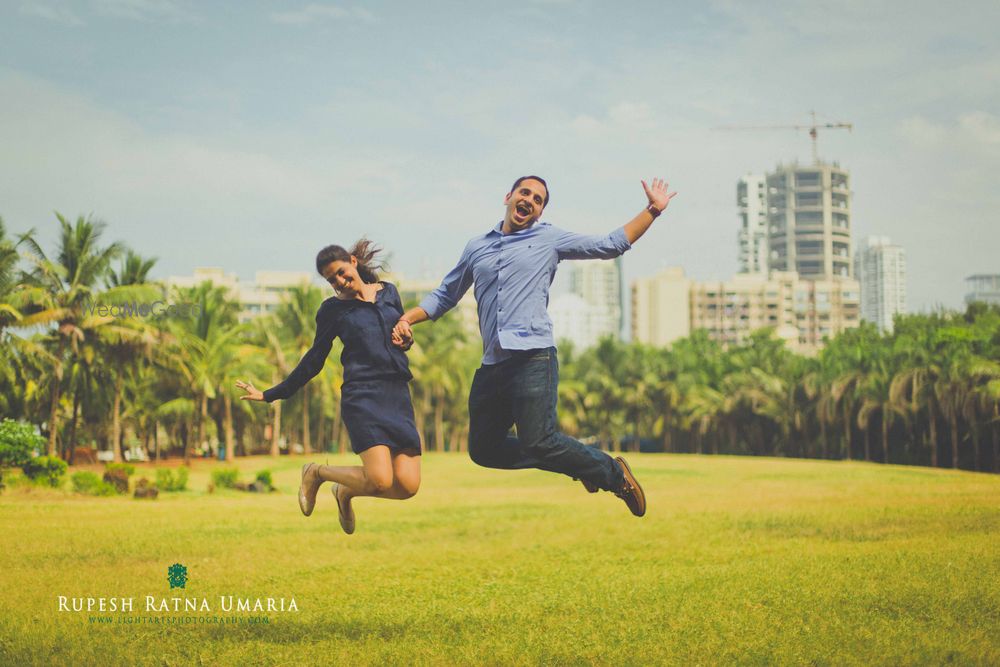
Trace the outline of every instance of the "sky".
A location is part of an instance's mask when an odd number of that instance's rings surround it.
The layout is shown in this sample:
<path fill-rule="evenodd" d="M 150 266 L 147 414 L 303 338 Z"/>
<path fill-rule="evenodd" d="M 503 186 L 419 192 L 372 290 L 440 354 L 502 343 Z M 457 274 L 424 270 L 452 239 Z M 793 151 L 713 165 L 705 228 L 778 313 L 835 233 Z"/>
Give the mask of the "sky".
<path fill-rule="evenodd" d="M 551 201 L 542 219 L 567 229 L 596 234 L 621 226 L 646 205 L 639 179 L 665 178 L 679 195 L 624 259 L 626 281 L 677 265 L 697 280 L 728 280 L 738 269 L 736 182 L 741 175 L 813 159 L 806 131 L 721 131 L 720 125 L 807 125 L 813 109 L 821 122 L 850 122 L 855 129 L 819 131 L 819 155 L 851 171 L 854 241 L 871 234 L 889 237 L 908 252 L 908 309 L 960 308 L 968 274 L 1000 272 L 1000 2 L 877 2 L 604 2 L 584 0 L 541 0 L 510 3 L 424 2 L 199 2 L 180 0 L 0 0 L 0 215 L 12 233 L 35 228 L 44 248 L 53 247 L 57 211 L 72 219 L 86 214 L 108 223 L 106 235 L 158 260 L 153 276 L 189 275 L 195 267 L 217 266 L 251 280 L 256 270 L 311 270 L 318 248 L 367 236 L 386 247 L 394 270 L 408 276 L 439 279 L 455 263 L 466 241 L 503 218 L 503 198 L 516 176 L 539 173 L 549 182 Z"/>

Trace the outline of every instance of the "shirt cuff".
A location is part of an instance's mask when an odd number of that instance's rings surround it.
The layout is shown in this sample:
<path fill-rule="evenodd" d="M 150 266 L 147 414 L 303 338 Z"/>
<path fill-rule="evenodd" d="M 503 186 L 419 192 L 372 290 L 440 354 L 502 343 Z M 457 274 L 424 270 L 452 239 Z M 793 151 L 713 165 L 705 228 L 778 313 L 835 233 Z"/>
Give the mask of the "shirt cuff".
<path fill-rule="evenodd" d="M 626 238 L 624 226 L 613 231 L 610 236 L 616 250 L 622 253 L 632 248 L 632 246 Z"/>
<path fill-rule="evenodd" d="M 424 310 L 432 321 L 436 321 L 441 313 L 438 312 L 440 308 L 440 299 L 433 292 L 429 294 L 420 302 L 419 307 Z"/>

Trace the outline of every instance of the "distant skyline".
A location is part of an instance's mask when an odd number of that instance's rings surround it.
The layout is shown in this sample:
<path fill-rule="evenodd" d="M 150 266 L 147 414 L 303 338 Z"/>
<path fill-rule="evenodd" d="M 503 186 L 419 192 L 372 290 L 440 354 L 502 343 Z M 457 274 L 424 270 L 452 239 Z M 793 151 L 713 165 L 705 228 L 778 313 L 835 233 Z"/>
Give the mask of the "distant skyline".
<path fill-rule="evenodd" d="M 36 227 L 46 249 L 55 241 L 55 209 L 70 218 L 89 213 L 108 223 L 107 241 L 121 240 L 144 255 L 159 257 L 154 276 L 189 275 L 198 266 L 219 266 L 246 279 L 257 270 L 310 270 L 317 248 L 367 235 L 390 250 L 395 271 L 438 279 L 452 266 L 469 236 L 487 231 L 502 215 L 502 197 L 516 176 L 533 172 L 547 177 L 553 199 L 542 219 L 568 229 L 600 234 L 628 221 L 645 203 L 639 180 L 661 175 L 681 194 L 625 259 L 625 283 L 673 264 L 696 280 L 727 279 L 738 270 L 736 180 L 792 161 L 811 162 L 810 140 L 804 131 L 719 132 L 719 125 L 807 124 L 811 108 L 825 121 L 852 122 L 855 131 L 819 131 L 819 156 L 851 170 L 854 240 L 885 235 L 907 250 L 909 310 L 962 306 L 966 275 L 1000 272 L 1000 42 L 995 36 L 1000 10 L 996 2 L 964 2 L 960 9 L 931 2 L 776 3 L 750 10 L 741 2 L 645 2 L 622 5 L 581 0 L 549 0 L 490 6 L 463 3 L 185 2 L 178 0 L 45 0 L 0 6 L 0 213 L 13 233 Z"/>

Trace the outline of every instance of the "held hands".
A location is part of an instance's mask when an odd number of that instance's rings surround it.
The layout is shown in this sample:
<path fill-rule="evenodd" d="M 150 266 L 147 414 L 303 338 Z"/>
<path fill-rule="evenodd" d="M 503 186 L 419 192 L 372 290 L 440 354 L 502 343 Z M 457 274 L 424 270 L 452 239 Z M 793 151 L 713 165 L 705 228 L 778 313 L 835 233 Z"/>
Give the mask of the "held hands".
<path fill-rule="evenodd" d="M 661 213 L 666 209 L 670 201 L 677 193 L 675 192 L 667 193 L 668 184 L 661 179 L 654 178 L 651 185 L 647 185 L 645 181 L 641 181 L 644 190 L 648 200 L 649 205 L 653 206 Z"/>
<path fill-rule="evenodd" d="M 400 319 L 393 328 L 392 335 L 392 343 L 404 351 L 408 351 L 413 344 L 413 333 L 409 322 L 404 319 Z"/>
<path fill-rule="evenodd" d="M 254 387 L 252 383 L 237 381 L 236 384 L 237 387 L 244 390 L 247 394 L 240 396 L 240 400 L 263 401 L 264 397 L 262 392 Z"/>

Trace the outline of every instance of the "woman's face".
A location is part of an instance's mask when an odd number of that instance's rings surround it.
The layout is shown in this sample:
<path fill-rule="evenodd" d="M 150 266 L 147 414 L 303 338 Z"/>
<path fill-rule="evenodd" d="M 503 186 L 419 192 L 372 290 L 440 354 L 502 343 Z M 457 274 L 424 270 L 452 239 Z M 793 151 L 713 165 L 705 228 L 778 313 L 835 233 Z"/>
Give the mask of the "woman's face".
<path fill-rule="evenodd" d="M 356 296 L 360 289 L 363 282 L 357 270 L 357 259 L 352 255 L 348 261 L 335 260 L 326 265 L 321 273 L 334 289 L 339 296 L 350 298 Z"/>

